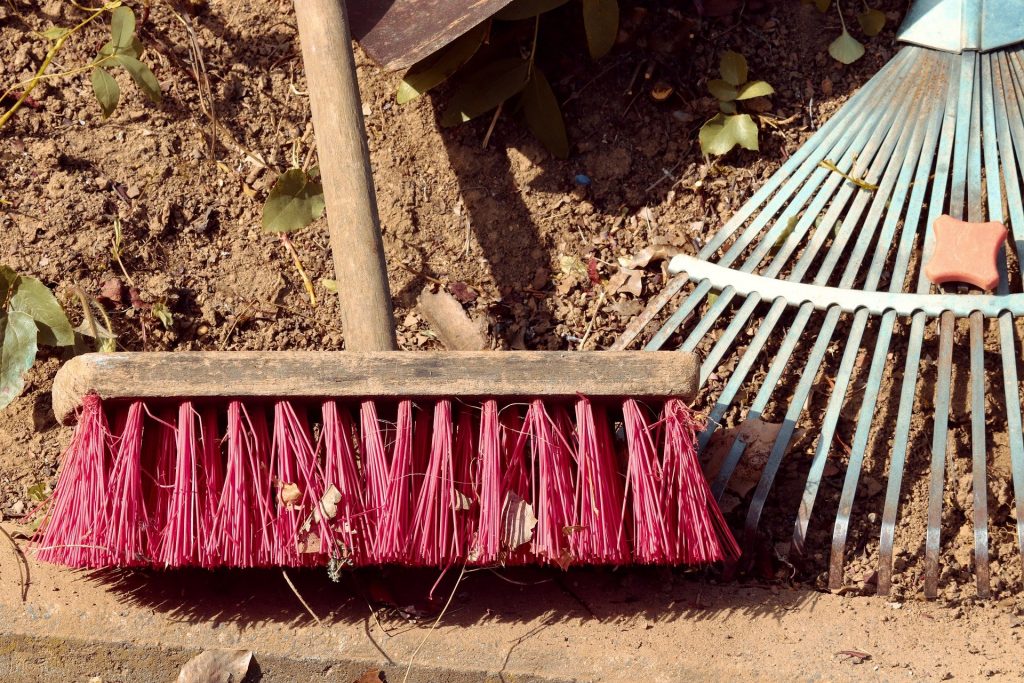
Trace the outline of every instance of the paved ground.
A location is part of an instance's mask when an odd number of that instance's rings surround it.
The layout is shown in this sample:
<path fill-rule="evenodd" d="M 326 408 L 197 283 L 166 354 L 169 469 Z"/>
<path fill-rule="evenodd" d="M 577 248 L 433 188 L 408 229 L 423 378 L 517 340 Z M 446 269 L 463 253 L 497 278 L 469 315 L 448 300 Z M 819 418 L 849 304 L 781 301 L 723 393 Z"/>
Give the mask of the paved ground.
<path fill-rule="evenodd" d="M 324 624 L 315 624 L 278 572 L 148 573 L 100 576 L 32 564 L 27 601 L 21 601 L 13 552 L 0 552 L 0 614 L 0 680 L 35 681 L 151 681 L 174 680 L 179 666 L 202 649 L 220 647 L 254 649 L 264 681 L 353 681 L 369 667 L 384 668 L 390 682 L 401 681 L 413 652 L 422 643 L 408 681 L 550 680 L 659 681 L 700 680 L 929 680 L 1020 680 L 1017 604 L 1009 602 L 951 608 L 924 602 L 898 604 L 875 598 L 851 598 L 794 589 L 706 585 L 698 579 L 662 570 L 580 570 L 566 574 L 530 569 L 510 571 L 501 578 L 487 571 L 465 575 L 442 621 L 423 643 L 433 618 L 414 625 L 389 608 L 372 615 L 367 599 L 404 603 L 407 595 L 425 595 L 436 575 L 413 572 L 362 574 L 334 585 L 318 570 L 291 573 L 293 581 Z M 446 600 L 454 583 L 454 573 L 438 586 L 439 602 Z"/>

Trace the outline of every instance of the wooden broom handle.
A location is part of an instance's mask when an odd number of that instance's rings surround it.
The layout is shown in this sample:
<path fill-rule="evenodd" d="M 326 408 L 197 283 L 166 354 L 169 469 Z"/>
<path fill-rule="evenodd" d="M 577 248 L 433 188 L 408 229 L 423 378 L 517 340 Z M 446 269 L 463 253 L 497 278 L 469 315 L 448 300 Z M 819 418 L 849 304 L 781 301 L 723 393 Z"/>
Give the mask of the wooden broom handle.
<path fill-rule="evenodd" d="M 350 34 L 343 0 L 295 0 L 294 5 L 299 32 L 326 203 L 331 246 L 337 281 L 346 349 L 352 351 L 385 351 L 397 349 L 387 272 Z"/>

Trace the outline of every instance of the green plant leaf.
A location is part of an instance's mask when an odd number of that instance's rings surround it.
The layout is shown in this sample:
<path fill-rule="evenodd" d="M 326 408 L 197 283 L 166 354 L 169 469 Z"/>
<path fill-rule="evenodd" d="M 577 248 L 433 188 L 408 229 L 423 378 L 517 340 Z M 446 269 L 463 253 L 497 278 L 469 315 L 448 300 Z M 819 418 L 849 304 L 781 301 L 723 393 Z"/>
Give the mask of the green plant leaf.
<path fill-rule="evenodd" d="M 529 63 L 521 59 L 515 58 L 501 60 L 487 64 L 465 79 L 452 97 L 441 119 L 442 126 L 452 126 L 467 121 L 496 107 L 509 98 L 523 90 L 529 76 Z"/>
<path fill-rule="evenodd" d="M 512 21 L 530 18 L 551 10 L 565 4 L 569 0 L 513 0 L 513 2 L 495 14 L 495 18 L 506 21 Z"/>
<path fill-rule="evenodd" d="M 116 54 L 129 56 L 138 59 L 143 51 L 141 42 L 136 35 L 132 40 L 130 45 L 118 47 L 110 40 L 100 49 L 99 54 L 102 57 L 108 57 Z"/>
<path fill-rule="evenodd" d="M 14 270 L 5 265 L 0 265 L 0 314 L 4 313 L 10 297 L 14 289 L 19 276 Z"/>
<path fill-rule="evenodd" d="M 710 93 L 721 102 L 736 100 L 738 93 L 737 88 L 724 80 L 718 79 L 714 79 L 707 82 L 707 86 Z"/>
<path fill-rule="evenodd" d="M 413 100 L 446 80 L 475 55 L 487 34 L 489 23 L 485 21 L 444 48 L 416 63 L 405 74 L 397 92 L 397 103 L 403 104 Z"/>
<path fill-rule="evenodd" d="M 0 315 L 0 411 L 10 404 L 24 389 L 24 375 L 33 364 L 37 353 L 36 326 L 31 316 L 19 311 L 12 311 L 5 315 Z"/>
<path fill-rule="evenodd" d="M 131 46 L 135 31 L 136 22 L 134 12 L 128 7 L 122 5 L 113 10 L 111 18 L 111 42 L 118 48 L 127 48 Z"/>
<path fill-rule="evenodd" d="M 726 114 L 735 114 L 737 111 L 737 106 L 735 101 L 719 101 L 720 111 Z"/>
<path fill-rule="evenodd" d="M 886 22 L 886 16 L 882 11 L 871 8 L 867 8 L 857 15 L 857 19 L 865 35 L 872 37 L 878 35 L 884 27 Z"/>
<path fill-rule="evenodd" d="M 266 231 L 276 233 L 287 233 L 303 228 L 321 216 L 325 207 L 322 184 L 310 178 L 306 172 L 297 168 L 290 168 L 278 178 L 263 207 L 262 225 Z"/>
<path fill-rule="evenodd" d="M 746 60 L 743 55 L 733 51 L 724 51 L 721 56 L 720 63 L 720 72 L 723 79 L 730 84 L 737 87 L 746 82 L 748 77 L 748 68 Z"/>
<path fill-rule="evenodd" d="M 531 77 L 524 90 L 522 98 L 524 115 L 529 128 L 549 152 L 559 159 L 566 159 L 569 154 L 569 145 L 564 122 L 557 99 L 549 83 L 543 73 L 535 66 Z"/>
<path fill-rule="evenodd" d="M 158 81 L 148 66 L 137 59 L 127 54 L 117 54 L 112 60 L 121 65 L 129 73 L 136 84 L 147 96 L 154 104 L 159 104 L 161 100 L 161 89 Z"/>
<path fill-rule="evenodd" d="M 27 488 L 26 493 L 32 501 L 40 503 L 45 501 L 47 497 L 46 490 L 46 482 L 37 482 L 37 483 Z"/>
<path fill-rule="evenodd" d="M 828 48 L 830 54 L 833 58 L 842 63 L 848 65 L 858 60 L 864 55 L 865 49 L 863 45 L 849 34 L 845 29 L 842 34 L 831 43 Z"/>
<path fill-rule="evenodd" d="M 702 151 L 707 155 L 718 155 L 725 154 L 738 144 L 747 150 L 758 151 L 758 129 L 750 116 L 745 114 L 728 116 L 720 113 L 703 125 L 699 134 L 699 139 Z"/>
<path fill-rule="evenodd" d="M 151 312 L 162 324 L 166 330 L 172 330 L 174 326 L 173 319 L 173 315 L 165 303 L 161 302 L 155 302 L 151 308 Z"/>
<path fill-rule="evenodd" d="M 743 84 L 739 89 L 739 91 L 735 99 L 738 100 L 744 100 L 771 95 L 775 92 L 771 85 L 763 81 L 754 81 Z"/>
<path fill-rule="evenodd" d="M 58 40 L 66 34 L 69 29 L 63 27 L 53 26 L 40 33 L 43 37 L 49 40 L 54 41 Z"/>
<path fill-rule="evenodd" d="M 619 24 L 619 6 L 617 0 L 583 0 L 583 13 L 584 25 L 589 52 L 592 58 L 597 59 L 607 54 L 614 46 L 618 36 Z"/>
<path fill-rule="evenodd" d="M 94 94 L 100 106 L 104 119 L 108 118 L 115 110 L 119 101 L 120 91 L 117 81 L 103 68 L 97 67 L 92 70 L 91 79 Z"/>
<path fill-rule="evenodd" d="M 61 306 L 50 290 L 40 280 L 22 275 L 17 282 L 14 293 L 10 300 L 9 310 L 25 313 L 34 320 L 38 329 L 38 344 L 51 346 L 70 346 L 74 344 L 74 331 Z"/>

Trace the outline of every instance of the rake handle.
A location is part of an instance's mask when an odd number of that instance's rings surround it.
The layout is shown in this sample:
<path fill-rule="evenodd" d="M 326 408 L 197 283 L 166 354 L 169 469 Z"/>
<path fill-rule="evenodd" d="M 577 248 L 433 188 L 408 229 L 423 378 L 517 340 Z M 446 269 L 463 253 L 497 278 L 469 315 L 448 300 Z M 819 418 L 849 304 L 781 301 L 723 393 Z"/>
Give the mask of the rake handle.
<path fill-rule="evenodd" d="M 341 313 L 346 349 L 352 351 L 384 351 L 397 349 L 387 271 L 351 41 L 343 0 L 298 0 L 294 5 L 299 32 L 326 203 L 331 247 L 339 292 Z"/>

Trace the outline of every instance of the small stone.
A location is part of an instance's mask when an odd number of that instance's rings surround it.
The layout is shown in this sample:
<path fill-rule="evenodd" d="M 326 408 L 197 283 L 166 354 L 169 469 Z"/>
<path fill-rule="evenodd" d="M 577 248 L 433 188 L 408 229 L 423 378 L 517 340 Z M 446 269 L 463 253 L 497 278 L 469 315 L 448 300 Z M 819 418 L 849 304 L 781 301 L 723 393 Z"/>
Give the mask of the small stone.
<path fill-rule="evenodd" d="M 98 190 L 103 191 L 109 190 L 111 186 L 111 182 L 110 179 L 103 176 L 98 176 L 95 180 L 96 186 Z"/>
<path fill-rule="evenodd" d="M 15 516 L 19 516 L 25 513 L 25 503 L 23 500 L 19 500 L 11 506 L 10 511 L 11 515 Z"/>

